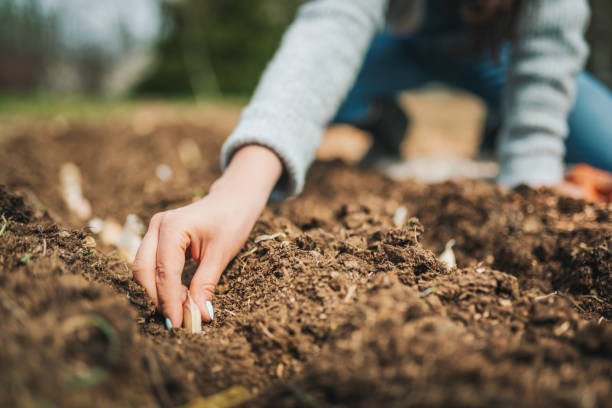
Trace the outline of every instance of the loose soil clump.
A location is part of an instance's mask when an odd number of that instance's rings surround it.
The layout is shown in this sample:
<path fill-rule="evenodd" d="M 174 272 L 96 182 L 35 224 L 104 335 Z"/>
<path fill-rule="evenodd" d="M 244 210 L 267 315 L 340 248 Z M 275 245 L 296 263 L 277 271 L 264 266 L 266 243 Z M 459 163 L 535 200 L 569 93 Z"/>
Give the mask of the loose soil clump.
<path fill-rule="evenodd" d="M 61 163 L 75 162 L 83 173 L 84 191 L 96 217 L 123 220 L 132 212 L 146 221 L 157 211 L 185 204 L 202 195 L 219 174 L 217 157 L 224 135 L 200 123 L 165 123 L 138 133 L 128 123 L 107 125 L 76 124 L 44 134 L 17 133 L 4 142 L 0 154 L 0 212 L 7 224 L 0 238 L 0 313 L 4 315 L 0 354 L 0 406 L 30 406 L 35 404 L 116 406 L 120 405 L 171 406 L 208 401 L 197 398 L 214 395 L 228 405 L 263 406 L 563 406 L 612 407 L 612 220 L 609 208 L 523 187 L 510 191 L 482 182 L 466 181 L 433 185 L 392 181 L 374 172 L 353 168 L 339 162 L 317 163 L 310 173 L 306 190 L 298 199 L 268 205 L 244 246 L 221 278 L 215 300 L 215 322 L 204 327 L 204 335 L 190 334 L 181 329 L 164 330 L 162 320 L 113 247 L 86 245 L 90 231 L 64 207 L 57 182 Z M 189 168 L 182 164 L 175 146 L 186 138 L 195 140 L 204 158 L 200 165 Z M 457 267 L 448 268 L 437 256 L 449 240 L 454 238 Z M 154 173 L 162 162 L 173 170 L 173 180 L 162 182 Z M 394 226 L 393 215 L 403 205 L 410 215 L 403 226 Z M 283 232 L 274 239 L 259 241 L 255 238 Z M 195 265 L 187 264 L 187 280 Z"/>

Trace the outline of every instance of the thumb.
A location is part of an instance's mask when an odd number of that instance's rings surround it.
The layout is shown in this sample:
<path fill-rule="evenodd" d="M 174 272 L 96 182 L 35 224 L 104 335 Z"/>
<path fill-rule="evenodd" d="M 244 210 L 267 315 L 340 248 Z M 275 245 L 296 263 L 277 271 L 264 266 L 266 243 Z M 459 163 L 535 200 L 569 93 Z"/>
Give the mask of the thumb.
<path fill-rule="evenodd" d="M 203 321 L 210 322 L 214 319 L 214 310 L 212 302 L 216 286 L 225 266 L 220 255 L 220 251 L 215 249 L 213 245 L 209 245 L 206 249 L 205 254 L 198 267 L 190 285 L 190 292 L 193 299 L 200 309 Z"/>

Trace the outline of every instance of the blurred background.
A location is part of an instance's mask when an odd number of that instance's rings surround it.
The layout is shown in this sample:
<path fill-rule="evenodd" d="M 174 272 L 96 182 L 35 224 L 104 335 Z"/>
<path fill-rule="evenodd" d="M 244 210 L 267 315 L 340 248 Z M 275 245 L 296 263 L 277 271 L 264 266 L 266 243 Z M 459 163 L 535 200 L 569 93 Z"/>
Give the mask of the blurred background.
<path fill-rule="evenodd" d="M 67 118 L 83 119 L 90 111 L 95 118 L 107 118 L 110 112 L 120 112 L 136 123 L 147 125 L 188 111 L 200 120 L 218 125 L 218 133 L 226 135 L 231 131 L 265 67 L 302 0 L 108 0 L 95 2 L 83 0 L 0 0 L 0 140 L 17 117 L 23 123 L 39 117 L 55 119 L 61 123 Z M 476 152 L 485 114 L 484 106 L 478 99 L 461 91 L 436 86 L 402 94 L 401 101 L 413 120 L 403 147 L 403 155 L 407 158 L 455 155 L 470 159 Z M 588 63 L 588 70 L 612 88 L 612 2 L 608 0 L 590 0 L 594 14 L 587 36 L 592 51 Z M 371 141 L 368 136 L 349 127 L 333 127 L 328 133 L 318 154 L 321 159 L 340 158 L 353 163 L 366 151 Z"/>
<path fill-rule="evenodd" d="M 0 0 L 0 89 L 5 93 L 30 93 L 87 94 L 111 97 L 147 95 L 152 96 L 247 95 L 252 91 L 262 70 L 278 44 L 282 32 L 293 16 L 300 0 L 142 0 L 93 2 L 82 0 Z"/>
<path fill-rule="evenodd" d="M 248 95 L 253 89 L 268 60 L 274 52 L 285 28 L 293 18 L 296 9 L 303 0 L 132 0 L 108 0 L 101 2 L 78 0 L 0 0 L 0 91 L 3 95 L 46 94 L 81 94 L 115 98 L 141 96 L 194 98 Z M 591 0 L 594 13 L 588 36 L 592 49 L 588 70 L 612 87 L 612 4 L 609 0 Z"/>

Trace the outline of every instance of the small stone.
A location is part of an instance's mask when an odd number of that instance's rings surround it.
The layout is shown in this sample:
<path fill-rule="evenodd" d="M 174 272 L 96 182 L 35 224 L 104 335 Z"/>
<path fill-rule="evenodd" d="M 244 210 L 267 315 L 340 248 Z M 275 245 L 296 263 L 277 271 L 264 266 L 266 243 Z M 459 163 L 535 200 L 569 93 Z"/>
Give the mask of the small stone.
<path fill-rule="evenodd" d="M 502 307 L 509 307 L 513 304 L 512 303 L 510 300 L 506 299 L 500 299 L 499 302 Z"/>

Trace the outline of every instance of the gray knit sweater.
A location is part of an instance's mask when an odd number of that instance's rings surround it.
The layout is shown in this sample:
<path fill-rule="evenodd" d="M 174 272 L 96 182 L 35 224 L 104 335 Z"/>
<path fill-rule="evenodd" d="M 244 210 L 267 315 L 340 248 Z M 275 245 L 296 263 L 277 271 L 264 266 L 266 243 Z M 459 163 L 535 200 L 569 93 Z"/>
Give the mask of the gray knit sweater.
<path fill-rule="evenodd" d="M 258 144 L 272 149 L 284 163 L 284 173 L 273 195 L 280 198 L 298 194 L 302 190 L 306 173 L 313 160 L 325 128 L 354 82 L 374 34 L 387 25 L 408 32 L 416 30 L 423 18 L 423 0 L 315 0 L 302 6 L 295 20 L 285 34 L 280 47 L 265 71 L 250 103 L 243 111 L 239 123 L 222 148 L 221 156 L 222 166 L 226 167 L 235 151 L 245 144 Z M 498 145 L 498 153 L 501 167 L 499 182 L 510 187 L 523 183 L 534 186 L 555 184 L 561 181 L 563 172 L 564 140 L 568 133 L 567 116 L 575 98 L 575 77 L 582 69 L 588 50 L 583 34 L 590 16 L 587 0 L 539 0 L 537 9 L 528 10 L 520 28 L 520 40 L 514 48 L 502 102 L 503 124 Z"/>

